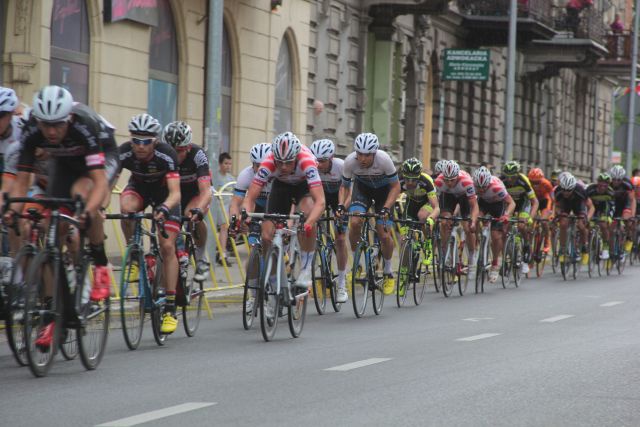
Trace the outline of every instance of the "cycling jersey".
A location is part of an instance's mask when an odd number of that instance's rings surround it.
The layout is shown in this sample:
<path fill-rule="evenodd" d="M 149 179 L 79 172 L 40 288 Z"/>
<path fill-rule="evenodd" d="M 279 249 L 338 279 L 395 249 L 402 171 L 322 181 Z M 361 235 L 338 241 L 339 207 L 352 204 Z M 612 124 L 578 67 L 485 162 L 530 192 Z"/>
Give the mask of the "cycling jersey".
<path fill-rule="evenodd" d="M 248 166 L 239 173 L 233 192 L 235 196 L 243 198 L 245 197 L 250 185 L 254 178 L 255 172 L 254 174 L 253 166 Z M 255 202 L 257 206 L 264 208 L 266 205 L 269 194 L 271 189 L 272 181 L 270 181 L 262 187 L 259 195 Z"/>
<path fill-rule="evenodd" d="M 466 171 L 460 171 L 458 179 L 453 187 L 446 184 L 443 174 L 436 179 L 435 184 L 438 193 L 450 194 L 458 198 L 476 199 L 477 196 L 475 190 L 472 178 Z"/>
<path fill-rule="evenodd" d="M 384 187 L 390 184 L 398 181 L 398 177 L 397 172 L 392 160 L 388 154 L 382 150 L 378 150 L 370 167 L 365 168 L 361 166 L 357 159 L 357 152 L 353 152 L 345 158 L 342 179 L 342 185 L 350 188 L 352 180 L 361 185 L 361 187 L 378 188 Z"/>
<path fill-rule="evenodd" d="M 524 174 L 520 173 L 515 177 L 515 181 L 509 182 L 509 177 L 504 176 L 504 175 L 500 177 L 504 184 L 508 192 L 516 203 L 522 200 L 527 199 L 531 200 L 536 198 L 536 194 L 531 185 L 528 178 Z"/>
<path fill-rule="evenodd" d="M 19 159 L 21 151 L 21 142 L 16 142 L 9 145 L 9 146 L 5 153 L 3 179 L 13 179 L 17 175 Z M 35 180 L 34 185 L 36 185 L 42 189 L 46 189 L 49 179 L 49 175 L 48 160 L 37 159 L 34 165 L 35 169 Z"/>
<path fill-rule="evenodd" d="M 402 175 L 400 178 L 401 191 L 405 194 L 408 201 L 414 201 L 419 204 L 424 204 L 429 202 L 429 198 L 436 195 L 435 185 L 431 177 L 427 174 L 423 172 L 417 179 L 417 184 L 415 188 L 409 190 L 406 186 L 405 179 Z"/>
<path fill-rule="evenodd" d="M 620 182 L 616 184 L 618 185 L 611 184 L 614 193 L 615 203 L 615 208 L 614 217 L 622 217 L 626 210 L 630 215 L 631 207 L 631 199 L 630 195 L 634 192 L 633 186 L 630 180 L 626 177 Z"/>
<path fill-rule="evenodd" d="M 615 198 L 613 190 L 610 186 L 607 186 L 604 192 L 598 192 L 598 183 L 593 183 L 588 186 L 586 190 L 587 197 L 591 199 L 594 205 L 596 214 L 599 215 L 606 215 L 608 216 L 613 215 L 613 211 L 615 204 Z"/>
<path fill-rule="evenodd" d="M 5 169 L 5 165 L 8 151 L 13 144 L 20 141 L 22 131 L 19 125 L 20 118 L 18 116 L 14 116 L 11 118 L 11 122 L 5 134 L 6 135 L 0 135 L 0 173 L 3 173 Z"/>
<path fill-rule="evenodd" d="M 586 202 L 587 196 L 585 187 L 579 183 L 577 183 L 576 187 L 568 194 L 560 190 L 555 191 L 555 198 L 556 206 L 560 212 L 566 214 L 573 213 L 578 216 L 585 215 L 587 210 L 586 207 Z"/>
<path fill-rule="evenodd" d="M 327 173 L 319 171 L 320 177 L 325 193 L 325 195 L 328 194 L 338 193 L 342 180 L 344 164 L 344 160 L 337 158 L 333 158 L 330 170 Z"/>
<path fill-rule="evenodd" d="M 181 187 L 181 200 L 184 209 L 191 199 L 199 194 L 199 182 L 205 182 L 211 186 L 211 177 L 208 164 L 208 159 L 204 150 L 200 147 L 192 146 L 184 160 L 178 165 L 178 169 L 180 177 Z"/>
<path fill-rule="evenodd" d="M 544 211 L 550 209 L 552 204 L 553 194 L 554 189 L 550 181 L 543 177 L 540 181 L 535 182 L 531 182 L 531 186 L 533 187 L 535 194 L 539 202 L 539 210 Z"/>
<path fill-rule="evenodd" d="M 173 148 L 167 144 L 162 143 L 158 143 L 155 148 L 153 156 L 148 160 L 139 160 L 135 155 L 132 148 L 132 144 L 129 140 L 119 147 L 120 157 L 120 170 L 124 169 L 128 169 L 131 173 L 130 183 L 151 186 L 166 186 L 166 181 L 170 179 L 180 179 L 177 164 L 177 155 Z"/>
<path fill-rule="evenodd" d="M 630 181 L 633 187 L 635 193 L 636 201 L 637 203 L 640 199 L 640 176 L 633 176 L 635 177 L 631 177 Z"/>
<path fill-rule="evenodd" d="M 504 202 L 508 195 L 508 193 L 503 182 L 496 176 L 492 176 L 489 186 L 482 192 L 478 191 L 477 196 L 479 200 L 489 204 L 496 203 Z"/>
<path fill-rule="evenodd" d="M 302 146 L 301 150 L 296 157 L 296 165 L 294 171 L 288 175 L 284 175 L 276 166 L 276 162 L 273 153 L 269 153 L 265 160 L 261 164 L 257 172 L 254 177 L 253 182 L 262 187 L 265 186 L 270 179 L 274 179 L 281 182 L 294 185 L 304 183 L 308 184 L 308 188 L 320 187 L 322 185 L 317 167 L 317 162 L 308 147 Z"/>

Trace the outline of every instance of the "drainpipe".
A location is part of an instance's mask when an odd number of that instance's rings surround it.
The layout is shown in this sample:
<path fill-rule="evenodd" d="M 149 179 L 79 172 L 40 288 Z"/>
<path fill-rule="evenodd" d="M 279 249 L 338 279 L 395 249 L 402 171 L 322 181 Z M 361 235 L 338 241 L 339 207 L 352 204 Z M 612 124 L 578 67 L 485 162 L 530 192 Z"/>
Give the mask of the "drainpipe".
<path fill-rule="evenodd" d="M 217 160 L 220 153 L 220 138 L 221 102 L 221 78 L 222 70 L 220 58 L 222 58 L 222 44 L 224 0 L 209 0 L 208 5 L 208 25 L 206 55 L 206 69 L 205 74 L 206 82 L 205 105 L 205 145 L 212 173 L 216 175 L 219 173 Z"/>

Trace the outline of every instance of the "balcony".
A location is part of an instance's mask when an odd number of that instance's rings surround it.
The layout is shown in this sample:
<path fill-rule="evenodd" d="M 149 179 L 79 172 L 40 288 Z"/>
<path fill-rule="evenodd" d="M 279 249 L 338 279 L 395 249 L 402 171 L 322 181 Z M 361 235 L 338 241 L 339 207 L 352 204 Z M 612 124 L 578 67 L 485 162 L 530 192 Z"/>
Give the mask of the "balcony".
<path fill-rule="evenodd" d="M 566 37 L 577 39 L 588 39 L 600 44 L 605 44 L 605 36 L 607 29 L 602 12 L 592 7 L 583 10 L 576 16 L 570 16 L 565 7 L 554 6 L 552 9 L 553 23 L 553 28 L 562 35 Z"/>
<path fill-rule="evenodd" d="M 598 61 L 597 65 L 597 69 L 600 75 L 616 78 L 619 80 L 628 80 L 630 75 L 633 37 L 633 32 L 625 31 L 620 33 L 614 33 L 610 32 L 605 35 L 606 45 L 608 53 L 604 58 Z"/>
<path fill-rule="evenodd" d="M 463 18 L 462 25 L 467 32 L 467 40 L 470 45 L 485 46 L 506 46 L 508 41 L 510 0 L 457 0 L 452 8 L 457 6 L 457 11 Z M 550 39 L 556 34 L 553 29 L 552 0 L 518 0 L 517 42 L 521 45 L 536 39 Z"/>

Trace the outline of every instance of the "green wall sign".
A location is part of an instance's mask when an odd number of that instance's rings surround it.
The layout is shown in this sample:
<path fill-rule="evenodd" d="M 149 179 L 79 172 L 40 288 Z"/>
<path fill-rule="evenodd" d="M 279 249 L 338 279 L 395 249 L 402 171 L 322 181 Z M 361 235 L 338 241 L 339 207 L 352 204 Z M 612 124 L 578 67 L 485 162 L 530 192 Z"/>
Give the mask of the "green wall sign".
<path fill-rule="evenodd" d="M 444 66 L 442 80 L 487 81 L 489 76 L 490 53 L 489 49 L 479 49 L 475 50 L 463 49 L 444 49 Z"/>

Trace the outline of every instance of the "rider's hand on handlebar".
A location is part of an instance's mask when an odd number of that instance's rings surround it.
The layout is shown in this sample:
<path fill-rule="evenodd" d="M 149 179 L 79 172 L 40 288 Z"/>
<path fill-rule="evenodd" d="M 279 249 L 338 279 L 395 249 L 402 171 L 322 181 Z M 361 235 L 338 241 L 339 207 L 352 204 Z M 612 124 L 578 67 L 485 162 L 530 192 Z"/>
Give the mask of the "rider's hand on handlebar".
<path fill-rule="evenodd" d="M 507 215 L 502 215 L 502 216 L 498 218 L 498 221 L 505 224 L 509 222 L 509 216 Z"/>
<path fill-rule="evenodd" d="M 203 220 L 204 216 L 203 211 L 199 208 L 192 208 L 187 214 L 187 215 L 193 223 L 194 222 L 199 222 Z"/>
<path fill-rule="evenodd" d="M 346 211 L 346 209 L 344 205 L 340 204 L 336 207 L 335 214 L 337 217 L 341 217 Z"/>
<path fill-rule="evenodd" d="M 390 218 L 391 214 L 390 208 L 384 207 L 378 212 L 378 214 L 383 220 L 387 220 Z"/>
<path fill-rule="evenodd" d="M 308 238 L 312 236 L 313 230 L 313 225 L 308 223 L 305 223 L 303 226 L 304 235 Z"/>
<path fill-rule="evenodd" d="M 154 214 L 154 219 L 157 221 L 165 221 L 169 216 L 169 208 L 164 204 L 161 205 L 157 207 L 156 208 Z"/>

